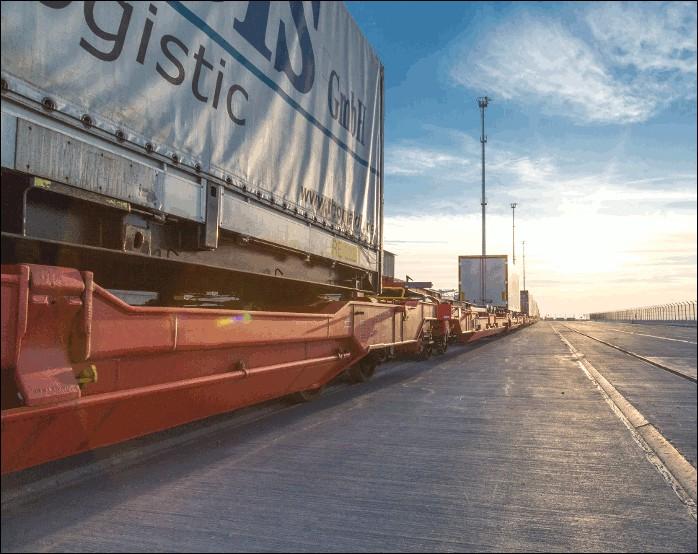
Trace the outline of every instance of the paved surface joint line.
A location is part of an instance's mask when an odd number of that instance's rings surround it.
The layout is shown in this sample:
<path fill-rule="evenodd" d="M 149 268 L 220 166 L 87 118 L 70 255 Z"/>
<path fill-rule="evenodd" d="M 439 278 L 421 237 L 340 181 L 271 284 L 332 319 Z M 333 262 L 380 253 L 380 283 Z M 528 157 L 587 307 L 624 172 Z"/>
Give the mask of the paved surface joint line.
<path fill-rule="evenodd" d="M 686 506 L 694 519 L 696 519 L 696 491 L 697 475 L 696 470 L 676 448 L 629 402 L 622 395 L 587 359 L 578 359 L 577 362 L 585 373 L 597 386 L 616 414 L 631 432 L 636 441 L 645 452 L 654 456 L 646 456 L 673 488 L 679 498 Z M 576 348 L 561 334 L 557 328 L 552 327 L 554 331 L 570 351 L 572 360 L 579 354 Z M 570 331 L 585 335 L 566 326 L 563 326 Z"/>

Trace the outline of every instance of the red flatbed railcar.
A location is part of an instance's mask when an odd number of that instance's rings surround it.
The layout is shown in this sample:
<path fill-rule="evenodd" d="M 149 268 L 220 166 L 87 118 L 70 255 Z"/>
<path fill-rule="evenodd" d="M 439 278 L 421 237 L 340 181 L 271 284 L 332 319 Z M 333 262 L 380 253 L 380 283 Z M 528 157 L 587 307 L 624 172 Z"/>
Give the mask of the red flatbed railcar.
<path fill-rule="evenodd" d="M 290 394 L 307 401 L 344 370 L 354 382 L 367 380 L 388 351 L 407 352 L 426 358 L 438 340 L 467 342 L 509 330 L 525 322 L 497 316 L 480 309 L 432 299 L 399 298 L 330 302 L 312 313 L 130 306 L 92 281 L 92 273 L 57 267 L 24 264 L 2 267 L 2 474 Z"/>

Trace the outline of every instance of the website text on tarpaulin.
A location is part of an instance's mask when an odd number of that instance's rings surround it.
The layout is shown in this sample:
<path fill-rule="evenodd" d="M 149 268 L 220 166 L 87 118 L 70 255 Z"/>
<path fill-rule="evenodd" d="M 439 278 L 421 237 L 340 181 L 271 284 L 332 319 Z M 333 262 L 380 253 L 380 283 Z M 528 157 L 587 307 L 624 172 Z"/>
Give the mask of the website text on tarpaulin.
<path fill-rule="evenodd" d="M 373 225 L 369 224 L 364 225 L 363 216 L 354 211 L 346 209 L 333 199 L 306 188 L 302 188 L 301 193 L 301 200 L 304 205 L 309 206 L 314 210 L 317 217 L 334 221 L 344 227 L 351 229 L 359 229 L 369 237 L 373 237 L 375 229 Z"/>

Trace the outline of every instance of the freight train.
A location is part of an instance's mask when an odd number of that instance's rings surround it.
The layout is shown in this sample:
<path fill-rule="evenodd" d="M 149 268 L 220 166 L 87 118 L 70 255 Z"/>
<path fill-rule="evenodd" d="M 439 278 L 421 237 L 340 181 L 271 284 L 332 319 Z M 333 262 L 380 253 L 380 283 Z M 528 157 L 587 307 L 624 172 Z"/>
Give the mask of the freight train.
<path fill-rule="evenodd" d="M 3 474 L 282 396 L 308 401 L 342 372 L 354 383 L 369 380 L 377 364 L 397 354 L 425 358 L 445 351 L 453 341 L 466 342 L 513 329 L 537 319 L 518 308 L 445 300 L 435 291 L 383 276 L 383 66 L 341 3 L 263 2 L 204 3 L 184 2 L 2 2 L 2 306 L 1 310 L 2 468 Z"/>

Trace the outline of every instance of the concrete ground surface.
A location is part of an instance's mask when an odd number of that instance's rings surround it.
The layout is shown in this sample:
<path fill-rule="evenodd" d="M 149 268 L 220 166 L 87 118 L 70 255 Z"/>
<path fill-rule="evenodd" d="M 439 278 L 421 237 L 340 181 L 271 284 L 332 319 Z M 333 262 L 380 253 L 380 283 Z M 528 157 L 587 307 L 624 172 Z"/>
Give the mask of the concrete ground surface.
<path fill-rule="evenodd" d="M 564 335 L 615 387 L 633 405 L 679 450 L 695 468 L 696 464 L 697 435 L 696 384 L 588 338 L 577 334 Z M 677 332 L 679 328 L 667 326 L 662 329 L 644 330 L 636 325 L 629 327 L 612 324 L 569 323 L 566 327 L 578 330 L 627 350 L 682 370 L 689 375 L 696 376 L 696 331 L 694 327 L 692 338 L 685 338 L 685 330 Z"/>
<path fill-rule="evenodd" d="M 696 552 L 696 521 L 578 365 L 554 330 L 560 324 L 542 322 L 516 332 L 468 347 L 455 347 L 428 362 L 396 361 L 380 367 L 373 381 L 362 385 L 336 387 L 313 403 L 268 410 L 255 420 L 246 420 L 116 469 L 100 472 L 38 497 L 4 503 L 2 514 L 2 551 L 594 551 Z M 654 368 L 652 372 L 620 360 L 621 353 L 569 331 L 564 334 L 649 418 L 662 419 L 662 429 L 695 465 L 696 384 Z M 230 413 L 230 422 L 242 416 Z"/>
<path fill-rule="evenodd" d="M 584 322 L 570 322 L 571 327 L 632 352 L 648 358 L 661 364 L 696 377 L 696 362 L 697 354 L 696 327 L 682 327 L 667 325 L 662 327 L 631 324 Z"/>
<path fill-rule="evenodd" d="M 668 324 L 651 322 L 635 323 L 631 323 L 620 321 L 609 321 L 605 322 L 587 321 L 577 321 L 575 322 L 568 322 L 577 325 L 586 325 L 589 330 L 595 326 L 598 328 L 603 327 L 609 329 L 613 329 L 638 334 L 648 334 L 666 337 L 674 339 L 687 340 L 696 343 L 697 329 L 695 322 L 685 322 L 685 324 L 673 323 Z"/>

